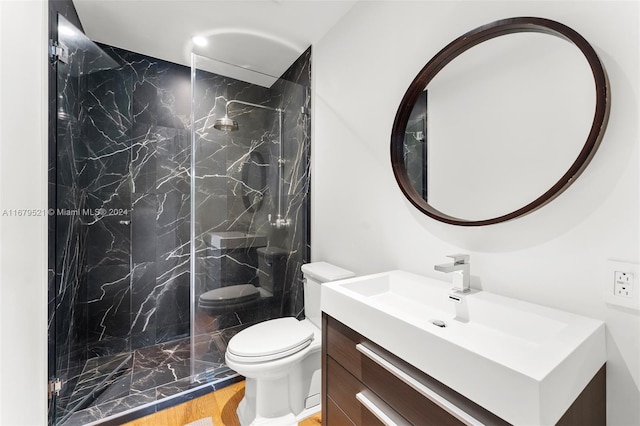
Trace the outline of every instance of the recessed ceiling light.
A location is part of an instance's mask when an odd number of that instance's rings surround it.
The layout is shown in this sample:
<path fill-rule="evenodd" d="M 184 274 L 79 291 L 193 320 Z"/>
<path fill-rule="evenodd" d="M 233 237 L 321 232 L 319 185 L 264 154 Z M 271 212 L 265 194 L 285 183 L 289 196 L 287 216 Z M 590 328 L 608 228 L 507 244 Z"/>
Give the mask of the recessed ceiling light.
<path fill-rule="evenodd" d="M 192 39 L 193 43 L 198 46 L 202 47 L 207 45 L 208 43 L 207 39 L 205 37 L 199 36 L 194 36 Z"/>

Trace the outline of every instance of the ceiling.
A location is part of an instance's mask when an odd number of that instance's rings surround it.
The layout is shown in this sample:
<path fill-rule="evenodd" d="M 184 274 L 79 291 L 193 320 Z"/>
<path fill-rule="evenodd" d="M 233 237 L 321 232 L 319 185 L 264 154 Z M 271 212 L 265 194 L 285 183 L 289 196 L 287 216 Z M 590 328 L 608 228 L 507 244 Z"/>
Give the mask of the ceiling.
<path fill-rule="evenodd" d="M 88 37 L 95 41 L 176 63 L 189 66 L 191 51 L 207 57 L 278 77 L 311 45 L 320 39 L 353 7 L 357 0 L 124 0 L 73 0 L 81 22 Z M 204 47 L 195 46 L 192 40 L 192 36 L 204 36 L 209 43 Z"/>

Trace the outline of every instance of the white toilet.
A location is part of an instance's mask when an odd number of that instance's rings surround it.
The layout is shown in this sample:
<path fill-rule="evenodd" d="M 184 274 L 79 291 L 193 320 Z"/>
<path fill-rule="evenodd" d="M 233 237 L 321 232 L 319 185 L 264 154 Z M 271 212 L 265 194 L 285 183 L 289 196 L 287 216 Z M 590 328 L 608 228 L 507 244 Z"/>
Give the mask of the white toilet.
<path fill-rule="evenodd" d="M 227 347 L 225 359 L 228 366 L 246 378 L 245 395 L 238 407 L 237 412 L 241 425 L 296 425 L 298 421 L 320 411 L 321 369 L 321 333 L 320 288 L 322 283 L 352 277 L 352 272 L 324 262 L 318 262 L 303 265 L 305 314 L 307 319 L 299 321 L 292 317 L 280 318 L 263 322 L 252 326 L 240 332 L 231 339 Z"/>

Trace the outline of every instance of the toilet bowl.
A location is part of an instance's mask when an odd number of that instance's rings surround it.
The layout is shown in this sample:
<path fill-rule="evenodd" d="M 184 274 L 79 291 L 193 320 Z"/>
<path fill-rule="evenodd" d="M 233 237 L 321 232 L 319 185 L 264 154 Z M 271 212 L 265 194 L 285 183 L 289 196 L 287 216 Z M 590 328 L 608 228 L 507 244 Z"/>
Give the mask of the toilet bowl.
<path fill-rule="evenodd" d="M 258 261 L 257 276 L 258 286 L 251 284 L 235 284 L 229 285 L 224 282 L 222 287 L 204 292 L 198 297 L 198 308 L 207 315 L 212 316 L 254 308 L 259 304 L 283 291 L 284 283 L 283 264 L 290 252 L 276 247 L 262 247 L 257 249 Z"/>
<path fill-rule="evenodd" d="M 280 318 L 267 321 L 254 325 L 240 332 L 229 341 L 225 355 L 226 365 L 246 378 L 245 395 L 238 407 L 237 412 L 241 425 L 295 425 L 302 419 L 320 411 L 320 398 L 321 334 L 320 287 L 322 283 L 351 277 L 354 273 L 324 262 L 318 262 L 303 265 L 305 309 L 306 319 L 298 320 L 293 317 Z"/>

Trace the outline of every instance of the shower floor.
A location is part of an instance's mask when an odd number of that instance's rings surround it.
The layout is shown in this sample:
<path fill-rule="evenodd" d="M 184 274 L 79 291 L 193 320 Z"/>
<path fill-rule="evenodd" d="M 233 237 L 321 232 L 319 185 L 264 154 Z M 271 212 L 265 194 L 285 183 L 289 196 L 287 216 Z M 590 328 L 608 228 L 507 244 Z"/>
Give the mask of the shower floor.
<path fill-rule="evenodd" d="M 82 368 L 68 374 L 69 379 L 57 401 L 57 424 L 66 426 L 83 425 L 113 416 L 210 383 L 214 389 L 218 389 L 243 378 L 224 364 L 224 355 L 229 338 L 248 326 L 247 324 L 198 337 L 195 351 L 202 352 L 192 367 L 191 362 L 190 337 L 117 354 L 89 359 Z"/>

